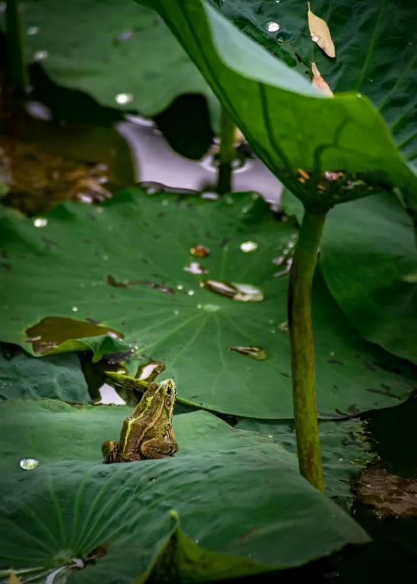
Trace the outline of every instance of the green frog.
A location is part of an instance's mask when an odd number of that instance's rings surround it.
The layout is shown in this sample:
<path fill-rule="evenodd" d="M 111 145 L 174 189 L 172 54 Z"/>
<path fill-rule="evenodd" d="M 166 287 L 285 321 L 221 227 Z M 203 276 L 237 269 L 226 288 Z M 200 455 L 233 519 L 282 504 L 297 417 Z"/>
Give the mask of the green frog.
<path fill-rule="evenodd" d="M 105 463 L 130 462 L 148 459 L 157 459 L 173 455 L 178 451 L 178 447 L 172 426 L 173 411 L 176 397 L 176 385 L 171 378 L 158 383 L 154 382 L 149 383 L 141 400 L 131 415 L 126 418 L 123 424 L 119 442 L 109 441 L 104 442 L 102 448 Z"/>

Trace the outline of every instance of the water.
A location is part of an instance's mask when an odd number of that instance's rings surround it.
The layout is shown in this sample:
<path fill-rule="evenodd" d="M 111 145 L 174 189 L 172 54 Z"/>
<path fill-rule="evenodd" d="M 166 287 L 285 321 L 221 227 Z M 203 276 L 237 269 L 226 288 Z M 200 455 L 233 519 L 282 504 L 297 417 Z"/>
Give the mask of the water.
<path fill-rule="evenodd" d="M 170 188 L 188 189 L 199 192 L 206 191 L 212 194 L 215 189 L 217 178 L 217 168 L 213 165 L 207 165 L 205 156 L 201 161 L 194 161 L 181 156 L 173 150 L 152 121 L 138 116 L 130 116 L 128 120 L 118 123 L 116 128 L 130 146 L 136 175 L 136 180 L 142 182 L 158 182 Z M 262 186 L 262 194 L 268 202 L 277 204 L 280 200 L 282 185 L 260 160 L 253 156 L 240 168 L 235 170 L 233 174 L 233 191 L 249 191 L 259 192 Z"/>
<path fill-rule="evenodd" d="M 245 253 L 251 253 L 257 250 L 258 249 L 258 245 L 256 242 L 250 241 L 248 241 L 241 244 L 240 245 L 240 250 Z"/>

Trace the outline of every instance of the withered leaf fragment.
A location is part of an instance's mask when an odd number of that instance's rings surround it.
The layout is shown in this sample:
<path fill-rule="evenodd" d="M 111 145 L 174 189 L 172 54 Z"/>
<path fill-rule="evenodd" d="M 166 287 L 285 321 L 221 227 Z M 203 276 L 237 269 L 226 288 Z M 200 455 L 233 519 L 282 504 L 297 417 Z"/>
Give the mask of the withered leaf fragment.
<path fill-rule="evenodd" d="M 320 92 L 329 97 L 333 97 L 333 93 L 328 84 L 321 75 L 321 74 L 317 67 L 314 61 L 311 66 L 312 72 L 313 74 L 312 83 Z"/>
<path fill-rule="evenodd" d="M 332 58 L 335 58 L 336 54 L 334 45 L 329 28 L 326 22 L 322 19 L 316 16 L 311 10 L 310 6 L 310 2 L 308 2 L 308 21 L 309 29 L 311 36 L 312 40 L 323 50 L 326 55 Z"/>

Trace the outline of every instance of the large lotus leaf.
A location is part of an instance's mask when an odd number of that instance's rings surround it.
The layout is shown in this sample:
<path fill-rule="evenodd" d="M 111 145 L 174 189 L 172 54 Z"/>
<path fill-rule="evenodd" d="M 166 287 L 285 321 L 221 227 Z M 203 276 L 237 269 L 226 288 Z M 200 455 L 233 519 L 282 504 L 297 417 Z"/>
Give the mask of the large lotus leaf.
<path fill-rule="evenodd" d="M 277 59 L 230 23 L 212 6 L 203 0 L 137 0 L 142 4 L 152 7 L 158 11 L 193 59 L 222 103 L 229 111 L 258 155 L 291 191 L 299 197 L 309 208 L 325 209 L 343 201 L 362 197 L 388 185 L 401 188 L 410 205 L 417 209 L 417 178 L 414 169 L 408 165 L 395 143 L 382 116 L 367 98 L 357 93 L 343 94 L 330 99 L 317 91 L 307 78 Z M 346 171 L 344 176 L 327 175 L 327 171 Z M 306 28 L 305 17 L 298 22 L 300 27 Z"/>
<path fill-rule="evenodd" d="M 375 457 L 372 453 L 369 438 L 364 422 L 358 419 L 340 421 L 320 421 L 320 437 L 327 495 L 332 497 L 348 505 L 353 502 L 354 494 L 351 487 L 364 465 L 370 462 Z M 256 431 L 273 439 L 289 452 L 297 453 L 295 429 L 294 424 L 286 421 L 263 421 L 244 419 L 238 422 L 236 428 L 244 430 Z"/>
<path fill-rule="evenodd" d="M 314 61 L 334 92 L 358 91 L 369 97 L 384 117 L 402 153 L 415 168 L 417 161 L 417 134 L 415 130 L 417 119 L 417 64 L 416 53 L 417 31 L 417 12 L 413 3 L 406 0 L 393 0 L 389 2 L 384 0 L 353 3 L 348 0 L 315 0 L 310 3 L 312 11 L 328 22 L 336 50 L 336 59 L 329 59 L 316 43 L 312 42 L 307 19 L 307 2 L 303 0 L 288 0 L 277 2 L 266 0 L 223 0 L 219 5 L 220 12 L 281 59 L 295 67 L 301 61 L 309 68 Z M 279 23 L 278 31 L 268 32 L 268 23 Z"/>
<path fill-rule="evenodd" d="M 102 464 L 100 448 L 103 440 L 118 438 L 122 421 L 130 410 L 124 407 L 98 406 L 72 406 L 52 400 L 39 400 L 33 403 L 8 401 L 0 405 L 0 434 L 2 446 L 0 481 L 1 488 L 0 555 L 2 568 L 43 568 L 49 572 L 76 557 L 85 561 L 102 551 L 98 561 L 72 576 L 73 583 L 120 583 L 143 582 L 177 526 L 172 516 L 179 516 L 189 546 L 210 551 L 193 578 L 198 581 L 297 566 L 339 549 L 348 543 L 366 543 L 369 537 L 338 507 L 308 484 L 298 473 L 295 457 L 277 445 L 255 433 L 236 430 L 209 413 L 199 412 L 175 416 L 174 427 L 181 451 L 173 458 L 126 464 L 106 465 Z M 19 464 L 22 457 L 35 457 L 41 464 L 31 471 L 22 471 Z M 210 559 L 211 552 L 222 553 L 222 562 Z"/>
<path fill-rule="evenodd" d="M 368 199 L 345 204 L 334 210 L 330 215 L 326 226 L 322 245 L 321 264 L 325 278 L 332 294 L 350 319 L 364 337 L 380 345 L 392 353 L 417 363 L 417 257 L 412 223 L 406 212 L 395 199 L 387 196 L 375 196 Z"/>
<path fill-rule="evenodd" d="M 293 414 L 288 335 L 285 329 L 286 314 L 287 276 L 276 277 L 283 270 L 272 262 L 287 248 L 297 230 L 289 224 L 279 222 L 262 199 L 251 194 L 237 194 L 219 201 L 207 201 L 197 197 L 180 197 L 164 193 L 148 196 L 134 188 L 95 208 L 68 202 L 48 213 L 46 227 L 34 227 L 34 219 L 18 220 L 3 219 L 0 230 L 0 252 L 7 258 L 8 269 L 3 270 L 0 305 L 9 307 L 3 318 L 1 332 L 3 341 L 18 344 L 34 354 L 92 349 L 96 358 L 130 347 L 144 362 L 156 360 L 165 362 L 164 376 L 174 378 L 178 386 L 180 401 L 230 414 L 263 418 L 291 418 Z M 414 374 L 406 369 L 400 361 L 362 340 L 340 311 L 318 276 L 314 296 L 314 322 L 317 350 L 318 407 L 321 417 L 336 417 L 393 405 L 408 397 L 415 387 Z M 249 284 L 262 290 L 265 298 L 263 302 L 241 302 L 213 293 L 199 285 L 208 279 Z M 256 346 L 266 351 L 267 360 L 255 360 L 229 348 Z M 208 246 L 212 253 L 206 258 L 193 257 L 189 251 L 198 244 Z M 207 273 L 200 275 L 185 271 L 195 259 Z M 259 246 L 252 254 L 242 252 L 239 246 L 250 240 Z M 125 334 L 123 342 L 112 337 Z"/>
<path fill-rule="evenodd" d="M 26 53 L 29 61 L 40 61 L 49 75 L 59 84 L 87 92 L 103 105 L 138 111 L 143 115 L 152 116 L 162 111 L 177 97 L 185 93 L 200 93 L 207 97 L 215 108 L 213 95 L 201 75 L 162 21 L 155 13 L 143 7 L 139 9 L 131 0 L 73 0 L 61 3 L 58 11 L 55 0 L 24 0 L 24 16 Z M 115 100 L 118 94 L 127 94 L 124 100 Z"/>
<path fill-rule="evenodd" d="M 74 403 L 88 403 L 90 400 L 85 379 L 81 369 L 79 360 L 77 355 L 68 354 L 46 357 L 41 360 L 30 356 L 19 349 L 16 351 L 0 346 L 0 399 L 14 399 L 51 398 Z"/>

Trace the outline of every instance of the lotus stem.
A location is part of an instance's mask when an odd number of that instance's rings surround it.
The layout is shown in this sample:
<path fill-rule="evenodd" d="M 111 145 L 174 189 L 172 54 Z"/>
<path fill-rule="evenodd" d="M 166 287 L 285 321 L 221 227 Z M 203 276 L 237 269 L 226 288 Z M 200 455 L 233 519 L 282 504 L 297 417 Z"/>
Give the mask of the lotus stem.
<path fill-rule="evenodd" d="M 26 90 L 29 85 L 29 76 L 25 58 L 25 52 L 23 38 L 23 32 L 18 0 L 6 0 L 6 22 L 7 44 L 9 67 L 11 78 L 16 88 L 22 92 Z"/>
<path fill-rule="evenodd" d="M 298 456 L 300 472 L 314 487 L 323 492 L 325 488 L 322 465 L 316 397 L 315 361 L 311 303 L 313 278 L 316 266 L 320 239 L 325 221 L 326 213 L 317 213 L 306 210 L 304 216 L 295 250 L 290 276 L 288 298 L 288 316 L 291 350 L 293 397 Z"/>
<path fill-rule="evenodd" d="M 236 156 L 235 145 L 236 127 L 234 122 L 227 110 L 222 106 L 221 116 L 220 139 L 219 162 L 219 166 L 217 190 L 220 194 L 224 194 L 232 190 L 232 168 L 233 162 Z"/>

